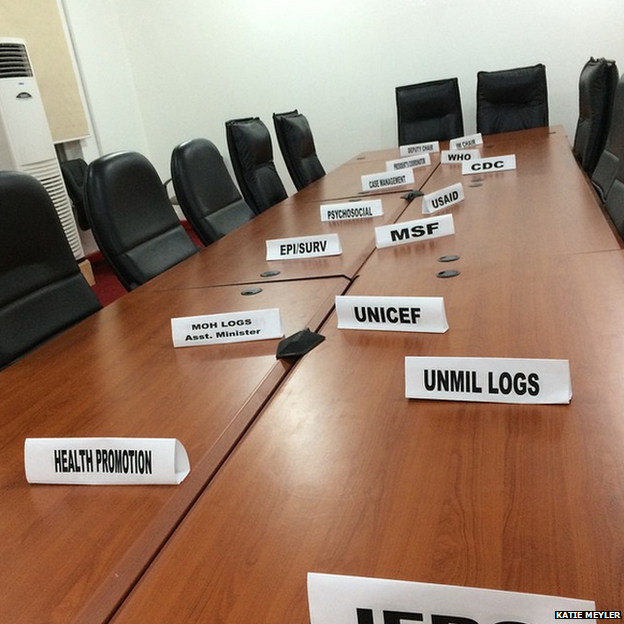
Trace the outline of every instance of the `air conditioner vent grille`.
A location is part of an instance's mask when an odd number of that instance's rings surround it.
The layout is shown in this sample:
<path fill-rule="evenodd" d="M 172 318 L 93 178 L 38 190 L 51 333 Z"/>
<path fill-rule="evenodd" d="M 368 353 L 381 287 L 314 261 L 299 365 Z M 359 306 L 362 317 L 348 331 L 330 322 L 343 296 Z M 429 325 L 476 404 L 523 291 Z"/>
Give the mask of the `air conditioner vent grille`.
<path fill-rule="evenodd" d="M 0 43 L 0 79 L 4 78 L 25 77 L 33 77 L 33 72 L 30 63 L 25 45 L 15 43 Z"/>

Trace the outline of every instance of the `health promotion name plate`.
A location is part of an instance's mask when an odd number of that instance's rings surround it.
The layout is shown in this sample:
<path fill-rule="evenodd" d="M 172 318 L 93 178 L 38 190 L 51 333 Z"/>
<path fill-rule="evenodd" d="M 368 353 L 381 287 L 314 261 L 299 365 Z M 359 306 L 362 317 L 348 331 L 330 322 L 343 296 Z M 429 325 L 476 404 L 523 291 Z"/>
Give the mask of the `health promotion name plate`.
<path fill-rule="evenodd" d="M 433 357 L 409 357 L 405 357 L 405 398 L 501 403 L 528 404 L 566 404 L 570 402 L 572 395 L 569 360 L 546 359 Z"/>
<path fill-rule="evenodd" d="M 280 311 L 276 308 L 235 312 L 198 316 L 171 318 L 172 337 L 174 347 L 181 347 L 265 340 L 283 337 L 283 328 Z"/>
<path fill-rule="evenodd" d="M 46 484 L 94 485 L 180 484 L 190 472 L 190 463 L 184 446 L 175 438 L 27 438 L 24 449 L 26 478 L 29 483 Z"/>
<path fill-rule="evenodd" d="M 335 301 L 339 329 L 371 330 L 411 332 L 444 333 L 449 328 L 445 312 L 444 301 L 443 297 L 416 297 L 348 296 L 336 296 Z"/>
<path fill-rule="evenodd" d="M 594 611 L 595 605 L 593 601 L 563 597 L 408 581 L 314 573 L 309 573 L 307 578 L 310 624 L 330 624 L 343 623 L 366 624 L 394 624 L 412 622 L 448 624 L 554 624 L 561 613 Z"/>

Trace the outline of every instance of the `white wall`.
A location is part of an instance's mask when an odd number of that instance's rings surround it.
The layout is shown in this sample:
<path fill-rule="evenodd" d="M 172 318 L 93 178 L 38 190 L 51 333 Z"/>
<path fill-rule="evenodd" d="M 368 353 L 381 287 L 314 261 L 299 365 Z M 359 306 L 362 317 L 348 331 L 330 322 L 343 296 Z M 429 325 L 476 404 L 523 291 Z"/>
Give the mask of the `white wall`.
<path fill-rule="evenodd" d="M 228 0 L 64 0 L 73 33 L 101 149 L 139 149 L 153 161 L 163 178 L 167 178 L 171 149 L 184 139 L 203 135 L 216 143 L 228 161 L 224 123 L 229 118 L 259 115 L 273 133 L 271 113 L 297 108 L 309 118 L 320 158 L 328 171 L 358 152 L 396 144 L 395 86 L 453 76 L 460 78 L 466 133 L 475 131 L 476 72 L 541 63 L 547 65 L 551 124 L 563 124 L 572 140 L 578 111 L 577 96 L 578 75 L 583 64 L 592 55 L 615 59 L 624 73 L 624 4 L 614 0 L 427 0 Z M 274 142 L 276 161 L 285 180 L 289 180 Z"/>

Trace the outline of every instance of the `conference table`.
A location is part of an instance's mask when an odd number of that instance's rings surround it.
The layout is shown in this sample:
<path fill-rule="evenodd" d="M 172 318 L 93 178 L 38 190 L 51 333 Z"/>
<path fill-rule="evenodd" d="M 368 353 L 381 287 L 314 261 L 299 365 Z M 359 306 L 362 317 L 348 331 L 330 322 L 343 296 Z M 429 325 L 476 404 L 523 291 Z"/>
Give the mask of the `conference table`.
<path fill-rule="evenodd" d="M 403 199 L 405 189 L 383 195 L 384 217 L 354 222 L 320 224 L 318 203 L 362 198 L 357 177 L 383 169 L 383 161 L 398 157 L 397 148 L 359 154 L 309 187 L 0 372 L 2 424 L 0 581 L 8 591 L 0 602 L 0 620 L 27 622 L 307 622 L 306 574 L 312 571 L 461 585 L 594 599 L 598 609 L 619 609 L 624 603 L 624 501 L 623 338 L 617 322 L 624 303 L 622 246 L 571 154 L 568 139 L 559 127 L 484 137 L 483 155 L 517 154 L 518 170 L 462 177 L 460 166 L 435 163 L 417 173 L 416 187 L 426 193 L 462 181 L 466 199 L 439 212 L 454 215 L 455 235 L 376 250 L 373 226 L 422 218 L 421 199 Z M 24 480 L 22 445 L 25 437 L 105 436 L 178 437 L 188 450 L 192 471 L 180 486 L 32 486 Z M 405 399 L 404 357 L 414 355 L 569 359 L 574 395 L 569 405 L 516 405 Z M 326 339 L 296 363 L 275 359 L 277 340 L 173 349 L 169 326 L 171 317 L 279 306 L 287 335 L 308 326 Z M 450 330 L 441 334 L 338 330 L 333 298 L 339 294 L 443 297 Z M 265 238 L 302 235 L 339 230 L 346 257 L 266 262 Z M 438 272 L 456 268 L 458 276 L 440 279 Z M 257 286 L 258 294 L 243 295 L 249 285 Z"/>

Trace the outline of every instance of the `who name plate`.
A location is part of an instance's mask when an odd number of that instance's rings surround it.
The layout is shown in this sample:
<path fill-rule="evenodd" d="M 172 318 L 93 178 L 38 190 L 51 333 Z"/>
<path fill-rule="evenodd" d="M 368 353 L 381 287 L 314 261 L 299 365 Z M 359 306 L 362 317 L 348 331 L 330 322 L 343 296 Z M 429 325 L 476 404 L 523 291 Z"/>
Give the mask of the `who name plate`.
<path fill-rule="evenodd" d="M 318 257 L 338 255 L 342 254 L 342 248 L 338 234 L 332 233 L 333 234 L 305 236 L 290 238 L 266 240 L 266 261 Z"/>
<path fill-rule="evenodd" d="M 422 209 L 422 214 L 430 214 L 449 206 L 460 202 L 464 200 L 464 191 L 462 183 L 458 183 L 428 194 L 423 196 Z"/>
<path fill-rule="evenodd" d="M 413 155 L 389 161 L 386 162 L 386 171 L 398 171 L 406 169 L 416 168 L 431 165 L 431 160 L 428 152 L 417 155 Z"/>
<path fill-rule="evenodd" d="M 385 579 L 314 573 L 309 573 L 307 580 L 309 611 L 311 624 L 331 624 L 351 622 L 355 624 L 383 624 L 400 622 L 447 623 L 483 624 L 508 623 L 555 624 L 560 613 L 594 611 L 595 603 L 589 600 L 468 587 Z"/>
<path fill-rule="evenodd" d="M 24 446 L 26 479 L 29 483 L 48 484 L 93 485 L 180 484 L 190 472 L 190 464 L 185 448 L 177 439 L 169 438 L 27 438 Z"/>
<path fill-rule="evenodd" d="M 572 395 L 569 361 L 549 359 L 464 358 L 442 357 L 409 357 L 405 357 L 405 394 L 407 398 L 519 404 L 566 404 L 570 402 Z"/>
<path fill-rule="evenodd" d="M 516 168 L 516 159 L 514 154 L 498 156 L 462 162 L 462 175 L 478 174 L 483 173 L 490 173 L 517 169 Z"/>
<path fill-rule="evenodd" d="M 445 312 L 444 301 L 443 297 L 402 297 L 336 296 L 335 301 L 339 329 L 373 330 L 407 332 L 445 333 L 449 328 Z"/>
<path fill-rule="evenodd" d="M 478 145 L 483 145 L 483 140 L 481 132 L 476 134 L 468 135 L 450 140 L 449 145 L 449 150 L 458 150 L 472 148 Z"/>
<path fill-rule="evenodd" d="M 399 146 L 399 153 L 401 157 L 405 157 L 425 153 L 431 154 L 432 153 L 436 153 L 440 151 L 439 141 L 432 141 L 430 142 L 426 142 L 414 144 L 404 145 Z"/>
<path fill-rule="evenodd" d="M 479 159 L 481 158 L 481 152 L 477 149 L 466 149 L 462 150 L 443 150 L 440 155 L 440 164 L 460 164 L 464 162 Z"/>
<path fill-rule="evenodd" d="M 407 222 L 402 222 L 384 226 L 379 226 L 375 228 L 376 248 L 382 248 L 431 239 L 454 234 L 454 227 L 453 216 L 450 214 L 428 218 L 415 220 Z"/>
<path fill-rule="evenodd" d="M 197 316 L 171 318 L 171 324 L 173 343 L 174 347 L 180 347 L 230 343 L 273 339 L 282 337 L 284 333 L 279 309 L 275 308 Z"/>
<path fill-rule="evenodd" d="M 380 173 L 370 174 L 361 176 L 362 188 L 363 192 L 380 191 L 390 188 L 397 187 L 409 184 L 413 184 L 415 180 L 413 170 L 409 168 L 400 172 L 392 171 L 388 171 Z"/>
<path fill-rule="evenodd" d="M 360 201 L 325 204 L 320 206 L 321 221 L 326 222 L 331 221 L 370 218 L 378 216 L 383 216 L 383 207 L 381 198 Z"/>

